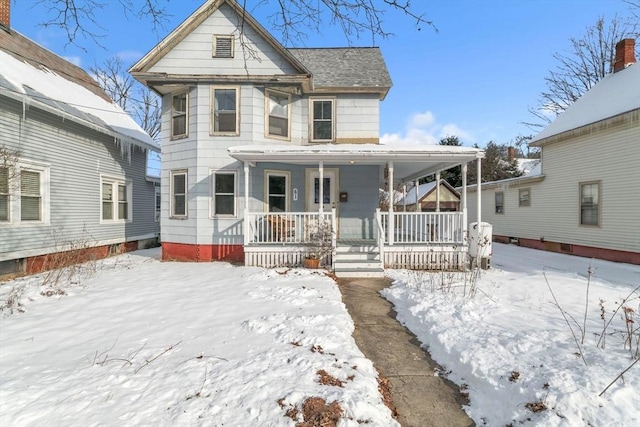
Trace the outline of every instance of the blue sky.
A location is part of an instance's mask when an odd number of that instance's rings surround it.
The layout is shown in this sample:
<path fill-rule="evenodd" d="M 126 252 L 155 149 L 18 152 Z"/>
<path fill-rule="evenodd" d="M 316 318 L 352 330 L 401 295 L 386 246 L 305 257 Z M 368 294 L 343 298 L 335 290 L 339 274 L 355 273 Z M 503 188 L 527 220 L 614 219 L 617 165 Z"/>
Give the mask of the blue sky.
<path fill-rule="evenodd" d="M 388 96 L 381 105 L 380 132 L 384 140 L 405 143 L 435 143 L 445 135 L 457 135 L 465 145 L 478 144 L 483 147 L 487 142 L 508 143 L 520 134 L 527 135 L 535 132 L 520 123 L 532 119 L 528 111 L 529 107 L 536 105 L 539 93 L 545 89 L 544 78 L 555 67 L 554 52 L 568 52 L 570 37 L 581 37 L 587 27 L 593 25 L 599 17 L 630 16 L 630 6 L 621 0 L 412 0 L 413 8 L 437 25 L 438 33 L 428 27 L 417 30 L 410 19 L 398 12 L 385 14 L 385 29 L 395 35 L 387 39 L 377 39 L 375 44 L 381 48 L 394 84 Z M 110 5 L 95 14 L 106 36 L 100 41 L 104 48 L 98 47 L 85 40 L 80 40 L 86 51 L 67 43 L 65 34 L 61 29 L 38 26 L 45 18 L 46 6 L 34 0 L 19 0 L 11 3 L 11 27 L 58 54 L 86 68 L 118 54 L 128 63 L 136 61 L 202 4 L 204 0 L 172 0 L 167 7 L 172 16 L 165 29 L 155 34 L 148 23 L 134 17 L 124 18 L 116 0 L 105 2 Z M 327 26 L 321 35 L 310 31 L 303 47 L 320 47 L 343 46 L 346 42 L 339 29 Z M 247 0 L 249 10 L 270 31 L 268 17 L 273 11 L 273 6 L 266 2 Z M 353 45 L 370 46 L 372 42 L 370 37 L 355 41 Z"/>

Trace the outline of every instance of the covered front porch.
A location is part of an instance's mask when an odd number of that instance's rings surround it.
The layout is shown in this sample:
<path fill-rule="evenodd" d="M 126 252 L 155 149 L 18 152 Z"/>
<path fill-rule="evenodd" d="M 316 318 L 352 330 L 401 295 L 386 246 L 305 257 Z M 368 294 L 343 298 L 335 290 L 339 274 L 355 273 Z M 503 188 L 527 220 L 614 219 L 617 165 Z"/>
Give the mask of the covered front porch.
<path fill-rule="evenodd" d="M 327 144 L 310 146 L 246 146 L 229 148 L 229 154 L 244 164 L 244 194 L 253 196 L 246 197 L 243 211 L 245 264 L 264 267 L 301 266 L 305 258 L 313 255 L 321 259 L 321 263 L 339 276 L 362 275 L 381 275 L 384 268 L 437 269 L 456 270 L 466 268 L 468 251 L 466 174 L 468 162 L 476 161 L 479 171 L 483 150 L 468 147 L 434 146 L 397 147 L 381 145 L 340 145 Z M 394 203 L 388 203 L 389 195 L 395 196 L 394 187 L 404 183 L 417 183 L 420 178 L 434 174 L 439 181 L 440 171 L 461 165 L 463 186 L 459 212 L 442 212 L 439 208 L 439 197 L 436 193 L 436 207 L 434 212 L 401 212 L 394 210 Z"/>

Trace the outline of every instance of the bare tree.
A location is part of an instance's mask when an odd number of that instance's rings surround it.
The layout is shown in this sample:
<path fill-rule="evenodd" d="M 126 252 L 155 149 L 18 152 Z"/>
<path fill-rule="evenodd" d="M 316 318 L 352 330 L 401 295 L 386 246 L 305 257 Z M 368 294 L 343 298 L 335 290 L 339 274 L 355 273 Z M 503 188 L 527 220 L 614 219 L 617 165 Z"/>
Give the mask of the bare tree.
<path fill-rule="evenodd" d="M 152 139 L 157 140 L 160 132 L 161 118 L 160 100 L 153 92 L 133 79 L 127 70 L 121 58 L 116 56 L 105 61 L 103 65 L 91 67 L 90 70 L 97 82 L 118 105 L 131 115 L 142 128 L 150 135 Z"/>
<path fill-rule="evenodd" d="M 607 22 L 601 17 L 594 25 L 587 28 L 585 34 L 579 38 L 570 38 L 571 49 L 566 53 L 556 53 L 552 56 L 558 63 L 555 70 L 550 71 L 549 75 L 545 78 L 546 90 L 541 93 L 537 106 L 528 109 L 534 117 L 533 122 L 523 122 L 532 128 L 537 129 L 544 127 L 605 76 L 612 71 L 615 58 L 615 46 L 617 42 L 625 38 L 638 38 L 638 23 L 636 19 L 616 17 Z"/>
<path fill-rule="evenodd" d="M 423 25 L 435 29 L 433 23 L 425 18 L 425 15 L 416 11 L 409 0 L 237 0 L 245 9 L 255 3 L 254 9 L 264 7 L 274 10 L 269 19 L 272 28 L 281 33 L 283 44 L 291 43 L 296 44 L 304 41 L 309 30 L 319 32 L 324 28 L 334 24 L 341 29 L 349 43 L 364 36 L 370 36 L 374 42 L 377 37 L 386 38 L 392 34 L 385 29 L 383 19 L 386 12 L 400 12 L 413 21 L 419 31 Z M 66 31 L 68 42 L 82 48 L 81 40 L 84 39 L 101 46 L 101 41 L 108 31 L 104 22 L 100 20 L 101 11 L 110 4 L 102 0 L 32 0 L 36 5 L 44 7 L 49 17 L 40 25 L 60 28 Z M 150 21 L 155 32 L 164 27 L 170 17 L 167 10 L 168 0 L 116 0 L 122 8 L 125 18 L 131 16 Z"/>

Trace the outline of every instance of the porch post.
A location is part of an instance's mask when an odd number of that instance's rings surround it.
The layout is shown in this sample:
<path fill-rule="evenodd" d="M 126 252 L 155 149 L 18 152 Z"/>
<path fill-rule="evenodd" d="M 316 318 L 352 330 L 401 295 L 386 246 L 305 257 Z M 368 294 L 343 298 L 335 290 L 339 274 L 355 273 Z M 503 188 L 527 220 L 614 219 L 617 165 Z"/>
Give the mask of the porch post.
<path fill-rule="evenodd" d="M 441 176 L 440 172 L 437 172 L 436 175 L 436 212 L 440 212 L 440 182 Z"/>
<path fill-rule="evenodd" d="M 477 158 L 477 217 L 478 227 L 480 227 L 481 217 L 481 158 Z"/>
<path fill-rule="evenodd" d="M 389 219 L 388 226 L 388 244 L 393 246 L 394 240 L 394 227 L 395 223 L 393 215 L 394 211 L 395 194 L 393 186 L 394 179 L 393 166 L 393 161 L 388 161 L 388 188 L 389 200 L 388 215 Z"/>
<path fill-rule="evenodd" d="M 468 165 L 466 161 L 462 165 L 462 198 L 461 202 L 462 218 L 462 241 L 465 242 L 467 241 L 468 224 L 467 223 L 467 177 Z"/>
<path fill-rule="evenodd" d="M 406 204 L 406 194 L 407 196 L 406 189 L 406 182 L 402 187 L 403 207 L 403 211 L 405 212 L 407 211 Z"/>
<path fill-rule="evenodd" d="M 319 211 L 320 217 L 322 217 L 324 200 L 323 195 L 323 162 L 321 159 L 319 162 Z M 312 189 L 313 192 L 316 189 Z"/>
<path fill-rule="evenodd" d="M 247 246 L 249 242 L 249 228 L 248 224 L 249 220 L 249 187 L 250 189 L 249 180 L 249 162 L 244 160 L 244 221 L 245 225 L 244 236 L 244 245 Z"/>
<path fill-rule="evenodd" d="M 415 190 L 415 200 L 416 198 L 415 205 L 415 212 L 417 212 L 421 211 L 420 206 L 420 204 L 418 198 L 419 193 L 418 189 L 419 181 L 420 180 L 416 179 L 414 188 Z"/>

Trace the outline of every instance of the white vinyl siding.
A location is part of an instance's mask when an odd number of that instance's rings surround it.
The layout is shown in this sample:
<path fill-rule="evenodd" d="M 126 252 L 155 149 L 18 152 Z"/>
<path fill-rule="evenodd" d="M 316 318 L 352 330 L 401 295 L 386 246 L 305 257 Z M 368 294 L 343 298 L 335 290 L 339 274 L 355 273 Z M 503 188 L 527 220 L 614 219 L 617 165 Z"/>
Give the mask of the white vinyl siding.
<path fill-rule="evenodd" d="M 213 86 L 211 89 L 211 104 L 212 108 L 211 115 L 211 135 L 239 135 L 239 130 L 240 92 L 239 87 L 230 86 Z"/>
<path fill-rule="evenodd" d="M 265 98 L 266 106 L 265 108 L 266 112 L 265 123 L 266 121 L 266 136 L 277 138 L 288 140 L 290 136 L 291 95 L 281 93 L 268 90 L 267 89 Z"/>
<path fill-rule="evenodd" d="M 172 218 L 187 218 L 188 214 L 187 203 L 187 198 L 188 176 L 186 170 L 179 170 L 175 171 L 171 171 L 170 192 L 171 209 L 170 216 Z"/>
<path fill-rule="evenodd" d="M 237 171 L 212 171 L 212 214 L 217 217 L 219 216 L 236 217 L 237 182 Z"/>
<path fill-rule="evenodd" d="M 188 136 L 188 95 L 187 91 L 172 95 L 171 114 L 171 138 L 174 139 L 180 138 Z"/>
<path fill-rule="evenodd" d="M 127 222 L 132 220 L 132 213 L 133 207 L 132 203 L 133 195 L 131 182 L 123 178 L 101 177 L 101 201 L 102 205 L 101 223 L 118 222 Z"/>

